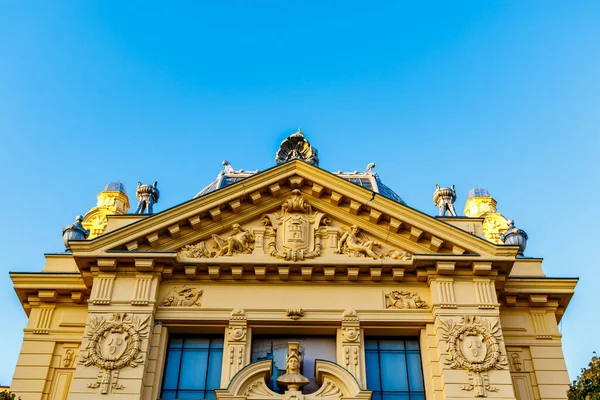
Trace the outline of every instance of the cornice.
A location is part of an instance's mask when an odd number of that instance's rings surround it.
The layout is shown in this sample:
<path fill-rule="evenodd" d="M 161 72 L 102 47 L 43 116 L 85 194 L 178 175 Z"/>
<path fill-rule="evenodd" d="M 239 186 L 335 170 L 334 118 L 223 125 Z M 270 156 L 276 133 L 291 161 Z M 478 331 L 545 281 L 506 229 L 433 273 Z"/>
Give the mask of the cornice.
<path fill-rule="evenodd" d="M 574 289 L 578 282 L 578 278 L 558 278 L 536 277 L 508 277 L 500 294 L 499 299 L 503 307 L 523 307 L 546 308 L 554 311 L 556 315 L 557 320 L 560 321 L 574 293 Z"/>
<path fill-rule="evenodd" d="M 90 241 L 73 241 L 71 247 L 75 255 L 82 253 L 93 253 L 122 247 L 137 248 L 138 244 L 132 242 L 135 238 L 149 241 L 152 245 L 159 244 L 161 236 L 169 235 L 175 239 L 182 235 L 182 226 L 197 228 L 208 213 L 210 219 L 218 226 L 222 223 L 234 221 L 245 217 L 238 215 L 253 212 L 248 209 L 243 213 L 238 213 L 242 204 L 251 202 L 254 208 L 266 202 L 265 208 L 280 201 L 276 199 L 288 186 L 297 187 L 310 191 L 314 194 L 314 201 L 324 207 L 325 202 L 336 205 L 338 216 L 354 214 L 354 217 L 365 219 L 371 224 L 370 228 L 376 229 L 391 238 L 404 226 L 414 244 L 410 245 L 412 251 L 423 253 L 423 246 L 435 246 L 436 251 L 446 241 L 453 252 L 461 253 L 465 252 L 499 255 L 516 256 L 516 246 L 498 246 L 447 223 L 404 205 L 395 202 L 364 188 L 349 182 L 326 171 L 297 160 L 283 164 L 201 197 L 187 202 L 116 230 Z M 197 234 L 187 232 L 190 238 L 195 238 Z M 428 244 L 428 240 L 435 241 L 436 245 Z"/>
<path fill-rule="evenodd" d="M 80 273 L 59 273 L 55 272 L 23 273 L 11 272 L 10 277 L 13 282 L 14 289 L 25 311 L 28 315 L 32 305 L 38 305 L 42 303 L 74 303 L 79 304 L 84 303 L 86 298 L 89 297 L 89 292 Z"/>

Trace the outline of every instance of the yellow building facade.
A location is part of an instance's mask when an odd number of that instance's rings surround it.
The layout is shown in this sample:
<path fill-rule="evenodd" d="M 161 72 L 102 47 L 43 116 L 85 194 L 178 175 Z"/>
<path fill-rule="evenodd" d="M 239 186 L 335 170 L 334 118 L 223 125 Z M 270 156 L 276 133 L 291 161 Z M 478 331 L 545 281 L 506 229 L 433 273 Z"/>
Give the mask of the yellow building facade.
<path fill-rule="evenodd" d="M 545 277 L 541 259 L 519 256 L 519 246 L 503 244 L 499 236 L 509 228 L 489 193 L 472 193 L 465 207 L 466 217 L 448 216 L 433 217 L 409 207 L 379 180 L 370 165 L 364 173 L 331 173 L 318 168 L 317 154 L 299 132 L 284 141 L 278 155 L 278 165 L 266 171 L 250 173 L 233 170 L 228 162 L 216 182 L 190 201 L 156 214 L 125 214 L 130 207 L 124 187 L 108 186 L 82 222 L 93 231 L 89 239 L 69 241 L 71 252 L 47 255 L 44 269 L 38 273 L 11 273 L 14 288 L 29 318 L 10 390 L 25 400 L 276 399 L 295 400 L 338 399 L 393 400 L 412 399 L 470 399 L 478 397 L 518 400 L 565 399 L 569 383 L 558 325 L 575 289 L 576 279 Z"/>

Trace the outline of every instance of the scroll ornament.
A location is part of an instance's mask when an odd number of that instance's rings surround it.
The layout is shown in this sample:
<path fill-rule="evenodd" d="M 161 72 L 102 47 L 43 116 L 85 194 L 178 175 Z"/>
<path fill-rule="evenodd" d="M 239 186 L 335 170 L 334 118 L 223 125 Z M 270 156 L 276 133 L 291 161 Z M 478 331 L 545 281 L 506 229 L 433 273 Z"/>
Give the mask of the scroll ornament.
<path fill-rule="evenodd" d="M 142 339 L 147 338 L 150 316 L 132 316 L 125 313 L 116 313 L 108 320 L 100 316 L 93 316 L 88 323 L 88 329 L 85 336 L 89 341 L 79 362 L 88 367 L 93 365 L 101 369 L 100 373 L 96 382 L 88 384 L 89 388 L 100 388 L 102 394 L 108 394 L 110 389 L 124 389 L 123 385 L 118 385 L 118 378 L 119 370 L 126 367 L 136 367 L 144 361 L 144 355 L 141 351 Z"/>
<path fill-rule="evenodd" d="M 475 397 L 487 397 L 486 391 L 495 392 L 500 389 L 490 386 L 487 371 L 494 369 L 503 370 L 508 364 L 506 357 L 500 354 L 500 342 L 502 338 L 498 318 L 493 321 L 475 316 L 463 316 L 458 324 L 454 319 L 445 320 L 440 319 L 443 338 L 447 341 L 447 359 L 446 364 L 455 369 L 461 368 L 467 371 L 469 378 L 469 384 L 461 386 L 462 390 L 470 391 L 475 389 Z"/>

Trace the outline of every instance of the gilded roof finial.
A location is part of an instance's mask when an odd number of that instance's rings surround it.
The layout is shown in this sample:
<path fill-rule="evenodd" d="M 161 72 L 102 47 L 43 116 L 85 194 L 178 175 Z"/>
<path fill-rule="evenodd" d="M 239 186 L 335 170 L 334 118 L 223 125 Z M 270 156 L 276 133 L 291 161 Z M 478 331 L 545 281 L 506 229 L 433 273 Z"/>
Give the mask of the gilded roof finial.
<path fill-rule="evenodd" d="M 283 140 L 277 153 L 276 154 L 276 164 L 281 164 L 294 159 L 298 159 L 313 165 L 318 166 L 319 161 L 318 158 L 318 152 L 316 148 L 312 147 L 308 140 L 304 136 L 299 127 L 298 131 Z"/>

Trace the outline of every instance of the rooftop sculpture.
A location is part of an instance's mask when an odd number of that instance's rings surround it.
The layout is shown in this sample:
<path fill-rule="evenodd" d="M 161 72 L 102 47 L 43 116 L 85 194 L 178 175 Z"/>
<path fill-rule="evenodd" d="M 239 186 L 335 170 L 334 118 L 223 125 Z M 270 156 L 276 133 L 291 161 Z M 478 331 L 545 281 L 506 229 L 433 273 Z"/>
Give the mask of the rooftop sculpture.
<path fill-rule="evenodd" d="M 526 232 L 520 229 L 516 228 L 513 220 L 508 220 L 508 227 L 507 231 L 501 234 L 500 236 L 504 244 L 511 245 L 519 245 L 519 250 L 518 254 L 523 256 L 526 248 L 526 244 L 528 239 Z"/>
<path fill-rule="evenodd" d="M 281 144 L 276 156 L 276 164 L 278 165 L 294 159 L 299 159 L 315 166 L 319 166 L 318 152 L 316 148 L 312 147 L 310 143 L 304 137 L 304 135 L 299 128 L 297 132 L 286 138 Z"/>
<path fill-rule="evenodd" d="M 138 205 L 135 214 L 153 214 L 153 205 L 158 201 L 159 197 L 159 192 L 157 188 L 157 184 L 156 180 L 152 186 L 145 184 L 143 185 L 138 181 L 136 196 L 138 200 Z"/>
<path fill-rule="evenodd" d="M 90 235 L 90 231 L 84 228 L 82 224 L 83 218 L 81 215 L 78 215 L 74 223 L 65 227 L 62 232 L 64 245 L 65 245 L 65 251 L 70 252 L 71 250 L 69 243 L 70 240 L 85 240 Z"/>
<path fill-rule="evenodd" d="M 436 189 L 434 193 L 433 198 L 434 204 L 438 206 L 439 210 L 439 216 L 445 216 L 447 212 L 451 216 L 457 216 L 453 204 L 456 199 L 456 193 L 453 185 L 449 188 L 442 188 L 436 183 Z"/>

